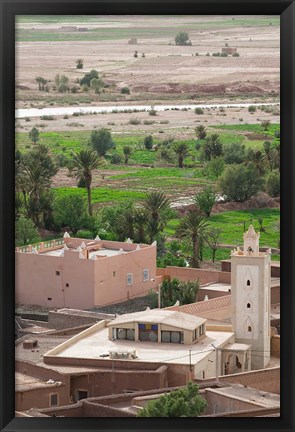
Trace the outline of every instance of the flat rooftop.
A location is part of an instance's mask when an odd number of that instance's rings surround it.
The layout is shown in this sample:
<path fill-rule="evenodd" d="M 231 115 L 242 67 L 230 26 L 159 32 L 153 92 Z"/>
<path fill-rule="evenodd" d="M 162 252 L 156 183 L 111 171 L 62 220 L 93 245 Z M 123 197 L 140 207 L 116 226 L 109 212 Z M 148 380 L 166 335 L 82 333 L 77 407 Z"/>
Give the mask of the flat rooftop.
<path fill-rule="evenodd" d="M 90 260 L 94 256 L 108 257 L 123 254 L 130 252 L 122 249 L 121 249 L 102 248 L 102 249 L 95 251 L 89 253 L 89 256 Z M 63 246 L 62 247 L 58 249 L 41 252 L 39 253 L 40 255 L 55 256 L 63 256 L 64 250 Z M 76 249 L 70 249 L 71 252 L 76 252 L 77 254 L 78 250 Z"/>
<path fill-rule="evenodd" d="M 210 391 L 215 393 L 222 394 L 229 397 L 233 397 L 245 400 L 249 402 L 257 403 L 265 408 L 280 408 L 280 395 L 272 393 L 262 391 L 249 387 L 245 387 L 239 384 L 232 384 L 231 386 L 215 389 L 211 389 Z"/>
<path fill-rule="evenodd" d="M 183 364 L 190 364 L 190 357 L 189 352 L 191 349 L 191 363 L 196 364 L 202 359 L 206 358 L 210 352 L 214 352 L 213 344 L 217 347 L 224 346 L 235 334 L 230 332 L 207 331 L 205 337 L 195 344 L 189 345 L 168 343 L 148 342 L 137 342 L 125 340 L 115 340 L 113 341 L 108 339 L 108 328 L 102 328 L 76 341 L 64 348 L 62 346 L 60 350 L 54 354 L 46 353 L 51 356 L 73 358 L 98 359 L 111 360 L 107 357 L 99 357 L 102 355 L 107 354 L 111 351 L 129 351 L 136 350 L 137 359 L 127 361 L 160 363 Z"/>
<path fill-rule="evenodd" d="M 47 381 L 28 375 L 19 372 L 15 372 L 15 391 L 18 392 L 28 391 L 33 389 L 40 388 L 45 388 L 56 387 L 57 383 L 48 383 L 47 385 Z"/>

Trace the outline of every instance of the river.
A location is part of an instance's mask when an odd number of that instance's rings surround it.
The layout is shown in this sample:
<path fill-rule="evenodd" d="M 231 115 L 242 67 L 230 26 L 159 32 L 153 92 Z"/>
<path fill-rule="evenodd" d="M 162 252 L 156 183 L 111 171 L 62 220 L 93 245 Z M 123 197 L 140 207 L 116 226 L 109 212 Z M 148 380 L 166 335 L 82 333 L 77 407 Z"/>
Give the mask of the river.
<path fill-rule="evenodd" d="M 79 107 L 75 106 L 61 107 L 37 108 L 19 109 L 15 110 L 15 117 L 19 119 L 29 117 L 38 117 L 46 115 L 59 116 L 68 115 L 72 115 L 76 112 L 84 114 L 91 113 L 102 113 L 121 112 L 127 110 L 131 110 L 148 111 L 152 108 L 157 111 L 190 109 L 201 108 L 205 109 L 208 108 L 246 108 L 250 106 L 275 106 L 280 104 L 278 103 L 227 103 L 225 104 L 199 104 L 177 105 L 143 105 L 97 106 L 89 106 Z"/>

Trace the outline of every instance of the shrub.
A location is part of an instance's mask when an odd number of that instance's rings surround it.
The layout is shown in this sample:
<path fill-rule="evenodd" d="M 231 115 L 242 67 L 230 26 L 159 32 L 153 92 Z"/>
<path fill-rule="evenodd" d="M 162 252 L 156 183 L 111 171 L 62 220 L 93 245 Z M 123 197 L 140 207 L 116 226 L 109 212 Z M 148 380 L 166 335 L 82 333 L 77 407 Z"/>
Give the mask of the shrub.
<path fill-rule="evenodd" d="M 279 172 L 275 171 L 270 173 L 266 180 L 265 189 L 268 194 L 273 197 L 277 197 L 280 196 L 280 176 Z"/>
<path fill-rule="evenodd" d="M 94 69 L 93 69 L 88 73 L 86 73 L 82 79 L 80 81 L 80 85 L 82 86 L 86 85 L 88 88 L 90 85 L 90 83 L 93 78 L 94 78 L 98 79 L 99 77 L 98 72 Z"/>
<path fill-rule="evenodd" d="M 228 200 L 233 201 L 242 202 L 250 198 L 254 195 L 261 189 L 262 185 L 262 180 L 258 175 L 256 169 L 250 165 L 247 168 L 243 165 L 229 165 L 225 170 L 221 176 L 219 180 L 219 186 L 221 190 L 222 194 L 227 196 Z"/>
<path fill-rule="evenodd" d="M 246 157 L 245 146 L 245 145 L 238 143 L 232 143 L 225 146 L 224 147 L 224 160 L 226 164 L 240 164 L 244 162 Z"/>
<path fill-rule="evenodd" d="M 150 110 L 149 111 L 149 115 L 152 116 L 156 116 L 157 115 L 157 111 L 155 110 L 153 106 L 152 106 Z"/>
<path fill-rule="evenodd" d="M 256 107 L 252 105 L 248 107 L 248 111 L 251 113 L 254 113 L 256 111 Z"/>
<path fill-rule="evenodd" d="M 222 52 L 221 55 L 221 57 L 228 57 L 228 53 L 224 52 Z"/>
<path fill-rule="evenodd" d="M 189 45 L 189 36 L 187 32 L 181 31 L 176 36 L 174 40 L 176 45 L 181 46 Z M 191 46 L 191 43 L 190 44 Z"/>
<path fill-rule="evenodd" d="M 114 164 L 121 164 L 122 162 L 122 156 L 120 154 L 116 153 L 115 153 L 111 155 L 110 162 Z"/>
<path fill-rule="evenodd" d="M 203 109 L 199 107 L 196 107 L 194 111 L 195 111 L 195 113 L 199 115 L 204 113 Z"/>
<path fill-rule="evenodd" d="M 145 137 L 144 140 L 144 145 L 147 150 L 148 150 L 152 149 L 153 145 L 153 137 L 150 135 L 149 135 Z"/>
<path fill-rule="evenodd" d="M 132 118 L 129 120 L 129 124 L 134 125 L 136 125 L 141 124 L 141 120 L 137 118 Z"/>
<path fill-rule="evenodd" d="M 122 93 L 120 94 L 130 94 L 130 89 L 128 87 L 125 87 L 121 88 L 120 92 Z"/>
<path fill-rule="evenodd" d="M 53 116 L 51 115 L 50 115 L 44 115 L 40 117 L 40 120 L 52 121 L 57 119 Z"/>
<path fill-rule="evenodd" d="M 233 53 L 232 57 L 239 57 L 240 55 L 240 54 L 236 52 L 237 53 Z"/>
<path fill-rule="evenodd" d="M 77 59 L 76 62 L 76 68 L 79 69 L 83 69 L 83 59 Z"/>

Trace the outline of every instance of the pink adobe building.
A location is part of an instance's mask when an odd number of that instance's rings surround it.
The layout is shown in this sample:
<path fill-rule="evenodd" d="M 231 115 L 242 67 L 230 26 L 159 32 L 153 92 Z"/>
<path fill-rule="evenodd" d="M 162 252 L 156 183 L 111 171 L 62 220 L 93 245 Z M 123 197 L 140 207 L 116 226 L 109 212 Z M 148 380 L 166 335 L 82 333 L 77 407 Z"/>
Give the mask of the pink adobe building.
<path fill-rule="evenodd" d="M 61 307 L 85 309 L 123 301 L 136 297 L 146 295 L 150 289 L 155 289 L 161 277 L 156 278 L 156 242 L 151 245 L 139 244 L 133 244 L 129 239 L 125 242 L 107 241 L 98 238 L 91 240 L 70 237 L 66 232 L 64 238 L 40 243 L 34 246 L 21 247 L 16 249 L 16 303 L 60 308 Z"/>

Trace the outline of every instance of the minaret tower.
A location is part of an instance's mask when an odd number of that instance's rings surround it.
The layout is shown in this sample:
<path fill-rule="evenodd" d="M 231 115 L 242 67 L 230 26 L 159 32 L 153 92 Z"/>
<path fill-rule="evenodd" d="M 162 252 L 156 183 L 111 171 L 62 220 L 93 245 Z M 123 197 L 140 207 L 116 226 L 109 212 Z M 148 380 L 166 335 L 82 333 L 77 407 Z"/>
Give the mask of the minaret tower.
<path fill-rule="evenodd" d="M 231 287 L 232 297 L 231 301 L 232 315 L 232 326 L 236 336 L 236 342 L 252 345 L 252 356 L 251 369 L 262 369 L 268 366 L 270 362 L 270 302 L 271 270 L 271 251 L 263 252 L 259 252 L 259 240 L 260 234 L 256 233 L 252 225 L 250 225 L 248 231 L 244 233 L 244 247 L 242 251 L 239 247 L 231 253 Z"/>

